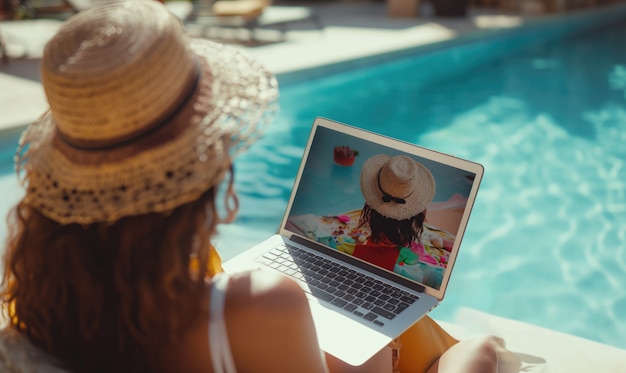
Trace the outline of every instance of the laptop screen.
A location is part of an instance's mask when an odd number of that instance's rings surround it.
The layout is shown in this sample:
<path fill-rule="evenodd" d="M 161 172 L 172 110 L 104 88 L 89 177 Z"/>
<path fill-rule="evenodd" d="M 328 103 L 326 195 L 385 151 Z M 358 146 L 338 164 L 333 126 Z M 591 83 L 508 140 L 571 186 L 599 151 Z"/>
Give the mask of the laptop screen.
<path fill-rule="evenodd" d="M 282 230 L 322 244 L 327 247 L 373 265 L 425 287 L 428 292 L 442 298 L 460 243 L 482 174 L 481 165 L 318 117 L 314 124 L 282 226 Z M 415 177 L 428 180 L 421 183 L 414 183 Z M 407 162 L 410 167 L 402 166 L 400 161 Z"/>

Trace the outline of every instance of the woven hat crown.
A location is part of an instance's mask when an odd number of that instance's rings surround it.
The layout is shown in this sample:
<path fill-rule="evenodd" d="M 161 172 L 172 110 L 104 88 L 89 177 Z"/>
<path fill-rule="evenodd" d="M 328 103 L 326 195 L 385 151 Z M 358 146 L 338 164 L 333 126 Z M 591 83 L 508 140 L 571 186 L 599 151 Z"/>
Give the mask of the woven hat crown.
<path fill-rule="evenodd" d="M 108 146 L 138 135 L 150 129 L 180 102 L 196 72 L 196 66 L 180 22 L 155 4 L 138 7 L 131 2 L 126 2 L 99 12 L 91 12 L 83 16 L 70 19 L 46 46 L 42 61 L 42 81 L 58 131 L 68 141 L 79 146 L 92 147 Z"/>
<path fill-rule="evenodd" d="M 408 197 L 415 191 L 416 185 L 415 180 L 418 176 L 419 178 L 417 164 L 411 159 L 407 157 L 394 157 L 384 164 L 380 170 L 379 179 L 380 189 L 388 194 L 388 195 L 403 199 Z"/>
<path fill-rule="evenodd" d="M 24 202 L 60 224 L 79 223 L 112 222 L 126 216 L 165 212 L 196 199 L 209 189 L 221 183 L 235 156 L 257 140 L 277 110 L 278 87 L 275 76 L 257 61 L 239 50 L 206 40 L 189 38 L 178 18 L 159 2 L 152 0 L 125 0 L 81 11 L 65 22 L 46 46 L 42 60 L 42 81 L 51 109 L 29 126 L 22 135 L 16 156 L 16 169 L 26 190 Z"/>
<path fill-rule="evenodd" d="M 435 181 L 429 170 L 420 163 L 407 156 L 391 156 L 380 154 L 370 158 L 364 163 L 361 174 L 361 190 L 367 204 L 383 216 L 397 220 L 402 220 L 410 218 L 424 211 L 435 195 Z"/>

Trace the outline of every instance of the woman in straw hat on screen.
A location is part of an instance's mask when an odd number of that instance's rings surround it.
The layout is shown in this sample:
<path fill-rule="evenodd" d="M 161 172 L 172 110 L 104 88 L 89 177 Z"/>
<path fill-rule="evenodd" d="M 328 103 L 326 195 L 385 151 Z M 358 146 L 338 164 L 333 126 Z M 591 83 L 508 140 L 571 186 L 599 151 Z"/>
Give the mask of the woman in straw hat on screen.
<path fill-rule="evenodd" d="M 363 165 L 360 178 L 361 190 L 365 200 L 365 205 L 362 211 L 361 224 L 369 224 L 371 231 L 370 240 L 380 243 L 389 244 L 406 245 L 413 241 L 419 240 L 423 230 L 427 207 L 434 197 L 436 188 L 435 181 L 430 171 L 420 163 L 406 156 L 391 156 L 383 154 L 379 154 L 368 159 Z"/>
<path fill-rule="evenodd" d="M 144 372 L 148 371 L 187 372 L 323 372 L 329 368 L 319 349 L 306 299 L 299 286 L 284 277 L 258 272 L 220 276 L 221 261 L 210 242 L 218 223 L 231 221 L 238 207 L 233 188 L 233 157 L 252 143 L 275 112 L 278 93 L 275 78 L 256 62 L 236 50 L 207 41 L 191 40 L 185 35 L 181 22 L 157 1 L 130 0 L 82 12 L 67 20 L 46 46 L 42 60 L 42 80 L 51 110 L 27 128 L 22 137 L 16 160 L 26 194 L 9 215 L 9 238 L 5 256 L 2 301 L 9 325 L 0 331 L 0 371 Z M 224 212 L 217 211 L 217 195 L 225 197 Z M 330 370 L 341 366 L 338 362 L 329 360 Z M 223 183 L 226 191 L 217 193 Z"/>

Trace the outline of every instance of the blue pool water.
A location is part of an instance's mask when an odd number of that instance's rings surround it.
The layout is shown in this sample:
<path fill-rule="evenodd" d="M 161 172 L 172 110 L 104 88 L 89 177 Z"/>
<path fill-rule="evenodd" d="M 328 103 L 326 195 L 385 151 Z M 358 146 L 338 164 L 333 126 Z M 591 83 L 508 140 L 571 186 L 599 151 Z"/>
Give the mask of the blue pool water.
<path fill-rule="evenodd" d="M 465 306 L 567 332 L 626 349 L 626 132 L 626 22 L 603 22 L 605 26 L 561 39 L 548 38 L 543 34 L 527 34 L 516 39 L 520 44 L 507 43 L 506 56 L 488 49 L 505 50 L 500 42 L 469 45 L 480 52 L 481 58 L 441 65 L 457 52 L 457 48 L 412 56 L 327 76 L 282 86 L 281 112 L 263 140 L 236 161 L 237 184 L 242 206 L 238 221 L 222 228 L 216 244 L 227 259 L 275 231 L 285 207 L 314 116 L 323 116 L 483 163 L 486 172 L 443 306 L 434 311 L 433 317 L 452 321 L 456 310 Z M 0 155 L 0 189 L 5 197 L 0 200 L 0 210 L 20 195 L 12 175 L 8 175 L 12 148 Z"/>
<path fill-rule="evenodd" d="M 243 194 L 241 215 L 236 225 L 223 231 L 222 247 L 227 257 L 240 250 L 241 236 L 254 241 L 275 230 L 285 206 L 313 117 L 320 115 L 484 163 L 485 175 L 443 306 L 434 311 L 434 317 L 451 321 L 458 307 L 467 306 L 626 348 L 626 144 L 626 48 L 626 27 L 617 23 L 548 43 L 535 43 L 507 56 L 495 58 L 470 69 L 449 71 L 445 78 L 423 79 L 425 66 L 420 56 L 282 87 L 282 113 L 266 138 L 238 161 L 238 189 Z"/>

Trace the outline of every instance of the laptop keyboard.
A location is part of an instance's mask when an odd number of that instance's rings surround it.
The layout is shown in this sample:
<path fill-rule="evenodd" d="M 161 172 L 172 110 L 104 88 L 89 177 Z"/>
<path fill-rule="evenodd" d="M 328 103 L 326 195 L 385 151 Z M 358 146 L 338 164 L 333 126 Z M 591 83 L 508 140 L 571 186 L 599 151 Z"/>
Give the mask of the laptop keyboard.
<path fill-rule="evenodd" d="M 349 312 L 377 325 L 382 326 L 387 320 L 391 320 L 416 301 L 418 297 L 392 285 L 384 282 L 323 257 L 289 244 L 285 244 L 272 249 L 256 259 L 256 261 L 273 268 L 300 281 L 306 282 L 308 288 L 307 292 L 318 299 Z"/>

